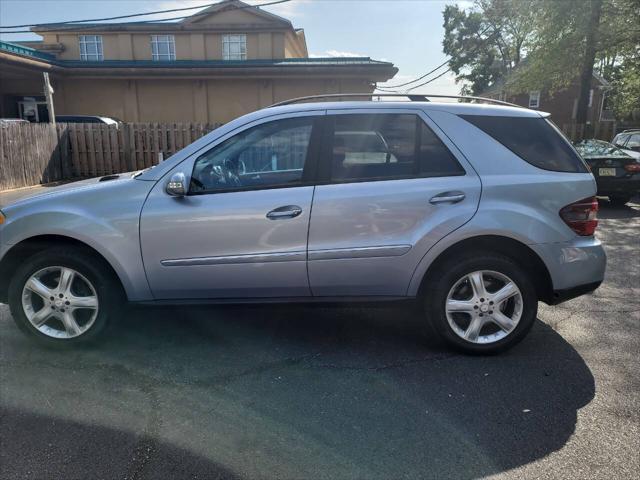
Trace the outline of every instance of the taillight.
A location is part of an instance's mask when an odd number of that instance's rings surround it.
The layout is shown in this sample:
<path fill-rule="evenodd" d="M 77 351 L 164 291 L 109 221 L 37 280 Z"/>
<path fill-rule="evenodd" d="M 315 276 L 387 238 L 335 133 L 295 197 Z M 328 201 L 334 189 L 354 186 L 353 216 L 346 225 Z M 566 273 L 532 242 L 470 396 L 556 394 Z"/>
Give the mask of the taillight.
<path fill-rule="evenodd" d="M 624 166 L 624 168 L 627 172 L 634 173 L 640 173 L 640 163 L 632 163 Z"/>
<path fill-rule="evenodd" d="M 564 222 L 575 232 L 581 236 L 589 236 L 593 235 L 598 224 L 597 216 L 598 208 L 598 202 L 595 196 L 569 204 L 561 209 L 559 213 Z"/>

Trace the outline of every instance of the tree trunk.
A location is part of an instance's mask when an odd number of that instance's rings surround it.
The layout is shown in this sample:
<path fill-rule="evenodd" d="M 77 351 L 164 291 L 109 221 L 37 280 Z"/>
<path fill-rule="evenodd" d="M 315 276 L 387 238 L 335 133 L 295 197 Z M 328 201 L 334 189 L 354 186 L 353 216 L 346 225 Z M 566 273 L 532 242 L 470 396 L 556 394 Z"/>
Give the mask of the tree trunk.
<path fill-rule="evenodd" d="M 598 32 L 602 8 L 602 0 L 590 0 L 589 5 L 591 9 L 585 39 L 585 46 L 584 59 L 580 77 L 580 85 L 576 116 L 576 123 L 583 124 L 587 121 L 589 94 L 591 87 L 593 73 L 593 69 L 595 61 Z"/>

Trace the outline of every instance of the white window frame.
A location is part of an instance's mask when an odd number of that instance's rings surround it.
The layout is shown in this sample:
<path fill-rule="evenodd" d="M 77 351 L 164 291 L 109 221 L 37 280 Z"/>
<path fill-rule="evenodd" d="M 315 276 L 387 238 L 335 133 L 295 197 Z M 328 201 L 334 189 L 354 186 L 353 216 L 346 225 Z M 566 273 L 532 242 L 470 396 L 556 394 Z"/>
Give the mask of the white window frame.
<path fill-rule="evenodd" d="M 222 52 L 223 60 L 247 60 L 246 34 L 224 34 L 222 37 Z M 232 51 L 237 44 L 237 52 Z"/>
<path fill-rule="evenodd" d="M 591 108 L 593 105 L 594 89 L 590 89 L 589 94 L 588 104 L 588 108 Z"/>
<path fill-rule="evenodd" d="M 175 39 L 174 35 L 151 35 L 151 46 L 152 60 L 157 61 L 171 61 L 176 60 L 175 47 Z M 168 53 L 160 53 L 159 46 L 162 45 L 167 45 Z M 154 50 L 154 45 L 155 47 L 155 53 Z"/>
<path fill-rule="evenodd" d="M 104 60 L 103 50 L 102 35 L 79 35 L 79 45 L 80 59 L 86 61 L 100 61 Z M 96 53 L 87 53 L 87 45 L 95 45 L 96 49 Z"/>
<path fill-rule="evenodd" d="M 529 102 L 528 104 L 529 108 L 539 108 L 540 106 L 540 91 L 531 91 L 529 94 Z"/>

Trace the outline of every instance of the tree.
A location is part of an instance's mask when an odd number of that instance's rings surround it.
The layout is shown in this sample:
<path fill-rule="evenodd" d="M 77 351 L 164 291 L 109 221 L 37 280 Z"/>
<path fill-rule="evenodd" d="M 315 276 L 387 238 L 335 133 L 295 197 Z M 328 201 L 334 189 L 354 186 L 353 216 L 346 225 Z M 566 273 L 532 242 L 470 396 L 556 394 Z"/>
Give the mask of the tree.
<path fill-rule="evenodd" d="M 611 104 L 619 118 L 625 118 L 630 116 L 635 112 L 640 112 L 640 27 L 637 22 L 640 17 L 640 0 L 629 0 L 625 1 L 607 2 L 603 5 L 603 15 L 599 32 L 601 48 L 597 56 L 595 68 L 599 75 L 607 79 L 613 87 L 609 96 Z"/>
<path fill-rule="evenodd" d="M 603 0 L 539 0 L 537 13 L 534 18 L 535 26 L 535 37 L 532 43 L 525 67 L 510 79 L 510 87 L 515 90 L 538 89 L 546 88 L 552 92 L 566 87 L 578 79 L 579 90 L 576 117 L 577 123 L 586 123 L 589 94 L 595 61 L 599 48 L 599 33 L 602 14 Z"/>
<path fill-rule="evenodd" d="M 536 0 L 476 0 L 474 9 L 468 12 L 455 5 L 448 5 L 443 12 L 445 33 L 443 44 L 444 53 L 451 57 L 449 66 L 456 75 L 458 81 L 469 82 L 463 86 L 463 93 L 477 94 L 508 75 L 522 60 L 524 51 L 527 49 L 533 28 L 531 13 Z"/>
<path fill-rule="evenodd" d="M 640 110 L 640 51 L 636 51 L 634 56 L 625 57 L 625 61 L 614 64 L 606 65 L 603 68 L 600 64 L 596 67 L 599 73 L 603 71 L 607 72 L 606 77 L 610 82 L 612 89 L 608 96 L 608 104 L 615 112 L 617 117 L 622 119 L 630 117 L 638 117 Z"/>
<path fill-rule="evenodd" d="M 618 113 L 627 114 L 638 106 L 638 63 L 640 56 L 640 0 L 533 0 L 509 2 L 502 0 L 478 0 L 469 13 L 447 7 L 444 12 L 445 28 L 444 51 L 451 56 L 450 66 L 459 80 L 469 82 L 468 88 L 476 94 L 497 82 L 504 82 L 506 90 L 512 93 L 546 89 L 552 93 L 567 87 L 578 79 L 580 91 L 577 108 L 577 122 L 586 122 L 589 93 L 594 68 L 614 85 L 613 98 Z M 471 17 L 476 25 L 491 25 L 500 40 L 508 39 L 509 52 L 519 51 L 506 58 L 512 62 L 509 68 L 498 69 L 488 78 L 473 60 L 500 53 L 493 41 L 478 42 L 472 56 L 460 51 L 470 47 L 461 43 L 463 29 L 458 25 L 467 26 Z M 519 26 L 514 33 L 513 24 Z"/>

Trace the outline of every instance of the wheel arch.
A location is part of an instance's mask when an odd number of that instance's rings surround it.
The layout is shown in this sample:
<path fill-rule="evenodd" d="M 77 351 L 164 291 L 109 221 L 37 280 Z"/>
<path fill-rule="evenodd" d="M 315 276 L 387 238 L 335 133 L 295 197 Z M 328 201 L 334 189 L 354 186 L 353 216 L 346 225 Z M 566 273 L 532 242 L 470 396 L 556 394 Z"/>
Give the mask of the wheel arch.
<path fill-rule="evenodd" d="M 421 279 L 416 292 L 416 296 L 421 296 L 424 292 L 425 285 L 432 274 L 437 271 L 439 266 L 454 256 L 472 251 L 490 252 L 507 256 L 531 273 L 538 298 L 546 303 L 552 302 L 554 297 L 553 285 L 550 273 L 542 259 L 527 245 L 519 241 L 509 237 L 497 235 L 481 235 L 467 238 L 459 241 L 448 247 L 437 255 L 427 268 Z"/>
<path fill-rule="evenodd" d="M 126 296 L 125 282 L 122 277 L 104 255 L 93 247 L 82 241 L 72 237 L 61 235 L 51 235 L 39 235 L 25 239 L 14 245 L 13 244 L 0 261 L 0 301 L 6 303 L 8 300 L 8 291 L 13 272 L 22 262 L 36 253 L 48 248 L 55 246 L 67 246 L 75 248 L 79 248 L 90 254 L 101 261 L 104 266 L 118 283 Z"/>

